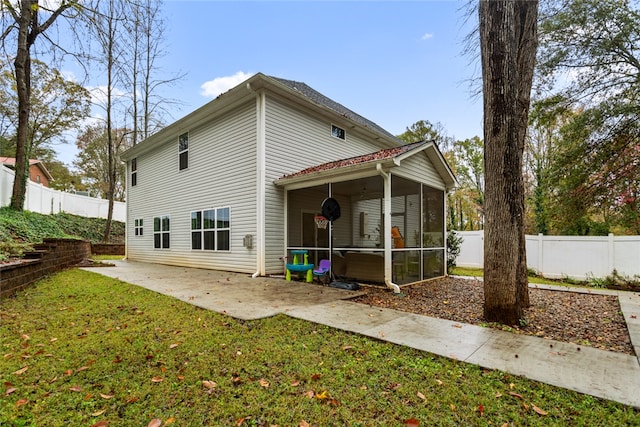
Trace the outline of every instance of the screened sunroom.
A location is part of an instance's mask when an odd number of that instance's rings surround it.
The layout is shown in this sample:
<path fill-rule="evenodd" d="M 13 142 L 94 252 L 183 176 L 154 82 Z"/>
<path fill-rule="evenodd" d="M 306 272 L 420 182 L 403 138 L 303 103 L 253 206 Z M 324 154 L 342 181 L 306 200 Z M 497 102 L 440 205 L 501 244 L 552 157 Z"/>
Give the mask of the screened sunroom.
<path fill-rule="evenodd" d="M 322 259 L 330 259 L 332 273 L 338 279 L 390 286 L 407 284 L 446 275 L 445 222 L 445 190 L 453 186 L 455 179 L 433 143 L 422 144 L 386 150 L 370 155 L 322 165 L 281 178 L 276 183 L 286 188 L 285 235 L 287 258 L 292 259 L 295 254 L 306 253 L 310 264 L 318 265 Z M 316 217 L 322 214 L 323 202 L 329 198 L 334 199 L 339 205 L 341 216 L 324 229 L 318 226 Z M 436 167 L 432 158 L 440 162 Z"/>

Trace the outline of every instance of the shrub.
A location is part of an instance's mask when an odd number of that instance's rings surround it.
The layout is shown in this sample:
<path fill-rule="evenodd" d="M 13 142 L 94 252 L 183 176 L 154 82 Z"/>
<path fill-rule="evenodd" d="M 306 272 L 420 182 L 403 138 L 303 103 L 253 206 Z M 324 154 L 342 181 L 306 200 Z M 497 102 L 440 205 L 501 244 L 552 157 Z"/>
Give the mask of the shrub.
<path fill-rule="evenodd" d="M 459 255 L 461 249 L 461 245 L 463 241 L 463 237 L 459 235 L 453 230 L 448 230 L 447 237 L 447 273 L 451 275 L 453 268 L 457 267 L 456 266 L 456 260 Z"/>

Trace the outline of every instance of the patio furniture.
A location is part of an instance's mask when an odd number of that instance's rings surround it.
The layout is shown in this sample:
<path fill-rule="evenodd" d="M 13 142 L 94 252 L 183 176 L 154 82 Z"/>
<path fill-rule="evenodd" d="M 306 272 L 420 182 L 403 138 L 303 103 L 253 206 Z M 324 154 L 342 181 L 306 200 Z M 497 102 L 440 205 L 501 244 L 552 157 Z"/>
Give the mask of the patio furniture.
<path fill-rule="evenodd" d="M 291 273 L 301 274 L 305 275 L 306 282 L 311 283 L 313 280 L 313 274 L 314 264 L 308 264 L 308 252 L 305 250 L 292 250 L 293 258 L 293 263 L 286 263 L 286 275 L 285 277 L 287 281 L 291 281 Z M 300 263 L 300 257 L 304 258 L 303 259 L 303 263 Z"/>
<path fill-rule="evenodd" d="M 313 270 L 313 275 L 314 277 L 318 277 L 320 281 L 324 283 L 329 274 L 331 267 L 331 261 L 327 259 L 323 259 L 321 260 L 320 260 L 318 268 Z"/>

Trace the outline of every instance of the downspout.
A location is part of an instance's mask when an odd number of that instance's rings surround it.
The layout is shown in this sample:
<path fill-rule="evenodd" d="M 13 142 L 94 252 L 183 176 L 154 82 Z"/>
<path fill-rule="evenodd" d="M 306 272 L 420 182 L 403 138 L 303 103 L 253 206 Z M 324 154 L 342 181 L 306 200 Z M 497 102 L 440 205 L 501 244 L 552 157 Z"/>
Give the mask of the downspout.
<path fill-rule="evenodd" d="M 393 290 L 394 293 L 400 293 L 400 287 L 391 281 L 392 273 L 392 268 L 391 233 L 388 231 L 391 230 L 391 182 L 390 175 L 382 169 L 382 164 L 376 164 L 376 169 L 383 178 L 384 188 L 384 228 L 383 226 L 384 232 L 384 280 L 387 287 Z"/>
<path fill-rule="evenodd" d="M 250 82 L 245 85 L 249 91 L 256 94 L 256 116 L 257 124 L 256 129 L 257 133 L 256 138 L 256 163 L 257 167 L 256 174 L 256 193 L 257 199 L 256 210 L 256 230 L 257 234 L 256 243 L 256 271 L 251 278 L 256 278 L 263 274 L 265 270 L 265 223 L 265 206 L 266 202 L 265 187 L 266 162 L 265 157 L 265 143 L 266 139 L 265 120 L 265 97 L 263 92 L 258 93 L 252 88 Z"/>

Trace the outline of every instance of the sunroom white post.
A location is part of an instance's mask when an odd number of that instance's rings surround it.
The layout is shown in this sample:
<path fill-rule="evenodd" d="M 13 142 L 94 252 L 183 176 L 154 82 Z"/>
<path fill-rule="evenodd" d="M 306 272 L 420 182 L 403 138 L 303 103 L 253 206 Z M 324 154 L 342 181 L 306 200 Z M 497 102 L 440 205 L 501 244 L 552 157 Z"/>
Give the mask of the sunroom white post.
<path fill-rule="evenodd" d="M 396 293 L 400 293 L 400 287 L 392 281 L 392 250 L 391 219 L 391 198 L 392 194 L 391 179 L 391 175 L 383 170 L 381 164 L 377 164 L 376 168 L 383 179 L 384 196 L 383 197 L 383 221 L 384 225 L 383 230 L 384 239 L 381 240 L 384 242 L 384 274 L 385 284 Z"/>

